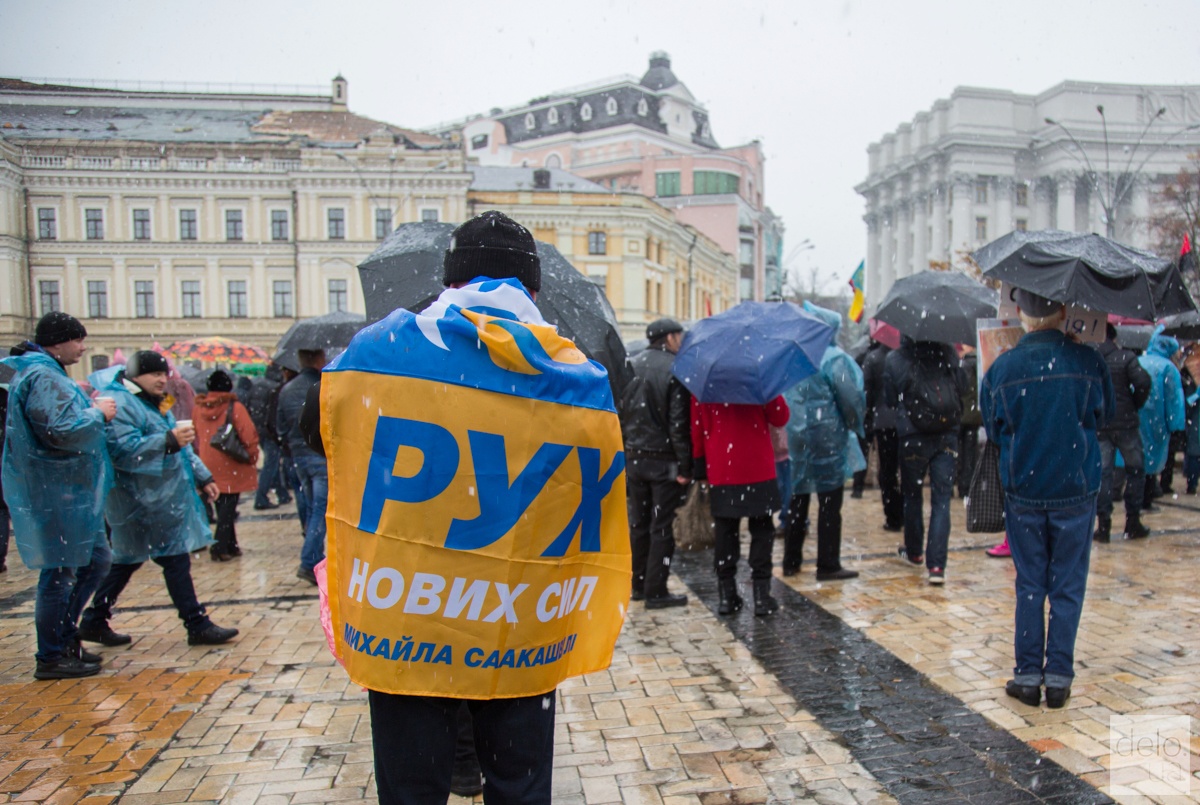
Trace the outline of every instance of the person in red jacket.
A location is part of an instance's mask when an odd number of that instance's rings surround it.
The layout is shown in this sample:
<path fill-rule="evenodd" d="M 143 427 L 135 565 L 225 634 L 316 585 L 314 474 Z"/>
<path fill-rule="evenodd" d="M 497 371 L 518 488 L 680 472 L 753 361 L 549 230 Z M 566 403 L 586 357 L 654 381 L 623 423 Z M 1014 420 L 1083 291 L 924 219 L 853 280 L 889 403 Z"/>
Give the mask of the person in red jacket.
<path fill-rule="evenodd" d="M 225 370 L 216 370 L 207 380 L 207 393 L 196 396 L 194 412 L 196 436 L 195 449 L 200 458 L 212 473 L 220 493 L 215 503 L 217 518 L 215 537 L 217 543 L 209 548 L 212 561 L 227 561 L 242 554 L 237 542 L 235 523 L 240 493 L 257 491 L 257 464 L 259 450 L 258 434 L 248 411 L 237 399 L 233 391 L 233 379 Z M 229 417 L 252 462 L 242 463 L 211 446 L 211 439 L 226 423 Z"/>
<path fill-rule="evenodd" d="M 781 395 L 764 405 L 754 405 L 692 402 L 692 442 L 698 477 L 706 473 L 710 488 L 711 509 L 715 524 L 715 567 L 719 589 L 719 614 L 732 614 L 744 605 L 737 588 L 736 573 L 740 550 L 739 530 L 741 518 L 748 517 L 751 540 L 749 554 L 756 616 L 770 615 L 779 608 L 770 593 L 774 529 L 771 512 L 779 509 L 781 503 L 776 478 L 776 467 L 769 426 L 781 427 L 788 422 L 789 408 Z"/>

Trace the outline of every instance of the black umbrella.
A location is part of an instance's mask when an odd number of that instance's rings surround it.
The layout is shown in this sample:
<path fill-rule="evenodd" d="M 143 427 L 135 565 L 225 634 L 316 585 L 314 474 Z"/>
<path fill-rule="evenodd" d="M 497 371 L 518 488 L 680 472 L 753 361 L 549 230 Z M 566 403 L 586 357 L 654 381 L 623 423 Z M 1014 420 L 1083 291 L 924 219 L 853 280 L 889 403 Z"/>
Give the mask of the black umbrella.
<path fill-rule="evenodd" d="M 1029 231 L 1015 230 L 994 240 L 972 253 L 971 257 L 983 272 L 990 270 L 1028 244 L 1059 241 L 1077 237 L 1077 233 L 1054 229 Z"/>
<path fill-rule="evenodd" d="M 1187 340 L 1195 340 L 1200 339 L 1200 313 L 1194 310 L 1163 318 L 1160 323 L 1164 326 L 1164 334 Z"/>
<path fill-rule="evenodd" d="M 1154 329 L 1154 325 L 1123 325 L 1119 324 L 1114 326 L 1116 331 L 1116 343 L 1123 348 L 1144 352 L 1148 346 Z"/>
<path fill-rule="evenodd" d="M 1076 304 L 1097 311 L 1147 319 L 1196 309 L 1177 268 L 1171 261 L 1094 234 L 1038 239 L 1039 233 L 1026 233 L 1027 242 L 1006 254 L 993 242 L 973 255 L 988 277 L 1006 282 L 1058 302 Z"/>
<path fill-rule="evenodd" d="M 998 298 L 997 292 L 958 272 L 926 270 L 896 281 L 876 312 L 874 318 L 890 324 L 903 334 L 920 341 L 975 344 L 976 340 L 976 319 L 996 317 Z"/>
<path fill-rule="evenodd" d="M 619 399 L 631 375 L 615 314 L 602 289 L 574 268 L 553 246 L 538 241 L 537 245 L 543 280 L 535 303 L 546 321 L 556 326 L 561 335 L 572 340 L 586 355 L 606 367 L 615 400 Z M 423 222 L 400 225 L 380 247 L 359 266 L 369 322 L 378 321 L 400 307 L 420 313 L 442 293 L 442 262 L 454 228 L 452 224 Z"/>
<path fill-rule="evenodd" d="M 347 312 L 335 312 L 324 315 L 298 321 L 283 335 L 277 346 L 272 362 L 296 371 L 300 370 L 298 350 L 322 350 L 326 352 L 326 357 L 330 358 L 346 348 L 355 334 L 367 323 L 364 315 Z"/>

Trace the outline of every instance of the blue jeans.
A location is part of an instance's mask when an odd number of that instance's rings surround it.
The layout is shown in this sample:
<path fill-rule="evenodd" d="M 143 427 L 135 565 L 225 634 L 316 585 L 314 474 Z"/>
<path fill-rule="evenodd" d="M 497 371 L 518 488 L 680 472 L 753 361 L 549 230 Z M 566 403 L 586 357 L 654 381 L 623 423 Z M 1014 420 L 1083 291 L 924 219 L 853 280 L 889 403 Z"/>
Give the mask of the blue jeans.
<path fill-rule="evenodd" d="M 184 553 L 171 556 L 155 557 L 151 559 L 162 568 L 163 576 L 169 595 L 189 633 L 198 633 L 212 625 L 206 614 L 204 606 L 198 601 L 190 571 L 190 553 Z M 119 596 L 127 585 L 134 572 L 141 567 L 141 563 L 129 564 L 113 564 L 95 593 L 91 606 L 83 613 L 82 624 L 85 628 L 98 629 L 108 624 Z"/>
<path fill-rule="evenodd" d="M 292 457 L 284 455 L 282 459 L 281 470 L 289 487 L 293 490 L 297 506 L 297 513 L 302 533 L 306 533 L 308 517 L 308 503 L 298 471 Z"/>
<path fill-rule="evenodd" d="M 777 480 L 781 500 L 780 519 L 780 525 L 786 528 L 790 512 L 790 500 L 792 496 L 791 484 L 790 459 L 785 459 L 775 463 Z"/>
<path fill-rule="evenodd" d="M 302 548 L 300 566 L 309 571 L 325 557 L 326 522 L 325 518 L 328 496 L 328 480 L 326 460 L 318 456 L 301 456 L 293 460 L 307 508 L 304 543 Z"/>
<path fill-rule="evenodd" d="M 958 437 L 957 430 L 943 434 L 912 435 L 900 438 L 901 482 L 904 501 L 904 535 L 906 552 L 910 557 L 924 554 L 927 568 L 946 568 L 950 523 L 950 507 L 957 460 L 956 450 Z M 926 546 L 923 512 L 923 489 L 926 472 L 930 475 L 931 489 L 928 541 Z"/>
<path fill-rule="evenodd" d="M 258 477 L 258 484 L 255 499 L 255 506 L 265 506 L 271 504 L 267 493 L 274 488 L 277 492 L 277 496 L 284 497 L 280 493 L 286 488 L 281 480 L 280 455 L 281 451 L 279 444 L 268 438 L 264 438 L 259 441 L 263 456 L 263 465 Z"/>
<path fill-rule="evenodd" d="M 1048 687 L 1068 687 L 1074 677 L 1073 664 L 1074 649 L 1086 587 L 1096 506 L 1095 498 L 1066 509 L 1040 509 L 1023 506 L 1006 497 L 1005 506 L 1007 537 L 1016 569 L 1015 658 L 1014 679 L 1018 684 L 1031 685 L 1043 683 Z M 1048 598 L 1050 609 L 1049 628 L 1046 628 L 1045 605 Z"/>
<path fill-rule="evenodd" d="M 449 794 L 458 740 L 460 710 L 464 700 L 471 713 L 476 754 L 482 771 L 485 802 L 507 805 L 551 802 L 556 692 L 504 699 L 472 700 L 392 694 L 369 690 L 369 703 L 379 805 L 421 805 L 432 802 L 445 802 Z"/>
<path fill-rule="evenodd" d="M 84 607 L 107 574 L 111 563 L 111 550 L 106 538 L 102 537 L 95 541 L 90 563 L 82 568 L 66 567 L 41 569 L 37 587 L 35 606 L 35 624 L 38 648 L 36 655 L 37 661 L 46 663 L 60 660 L 68 646 L 76 637 L 78 620 Z"/>

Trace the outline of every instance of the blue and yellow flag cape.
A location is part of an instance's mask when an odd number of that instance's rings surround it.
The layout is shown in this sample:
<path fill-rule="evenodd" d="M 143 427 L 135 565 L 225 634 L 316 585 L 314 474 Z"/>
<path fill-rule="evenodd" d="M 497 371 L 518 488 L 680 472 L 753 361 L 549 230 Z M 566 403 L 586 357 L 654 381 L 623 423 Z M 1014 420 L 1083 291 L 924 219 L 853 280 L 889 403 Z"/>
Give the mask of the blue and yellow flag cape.
<path fill-rule="evenodd" d="M 421 315 L 402 310 L 363 330 L 325 370 L 321 389 L 322 433 L 328 459 L 330 490 L 327 517 L 330 606 L 339 657 L 356 683 L 377 691 L 462 698 L 502 698 L 546 693 L 566 678 L 607 668 L 628 604 L 631 577 L 621 433 L 605 371 L 543 320 L 517 280 L 477 280 L 464 288 L 447 290 Z"/>
<path fill-rule="evenodd" d="M 850 280 L 849 283 L 853 290 L 853 298 L 848 313 L 848 318 L 856 323 L 860 323 L 863 316 L 865 300 L 864 295 L 864 277 L 865 259 L 857 267 Z"/>

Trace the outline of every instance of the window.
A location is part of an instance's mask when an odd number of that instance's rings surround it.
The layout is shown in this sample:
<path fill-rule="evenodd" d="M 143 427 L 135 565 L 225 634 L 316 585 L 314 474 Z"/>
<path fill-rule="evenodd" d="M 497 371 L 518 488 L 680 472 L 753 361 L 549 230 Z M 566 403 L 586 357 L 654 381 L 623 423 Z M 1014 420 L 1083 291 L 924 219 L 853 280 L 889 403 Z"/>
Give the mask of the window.
<path fill-rule="evenodd" d="M 613 97 L 609 96 L 606 101 L 606 112 L 609 116 L 613 116 L 617 114 L 619 110 L 617 100 Z"/>
<path fill-rule="evenodd" d="M 103 281 L 87 280 L 88 314 L 90 318 L 108 318 L 107 282 Z"/>
<path fill-rule="evenodd" d="M 228 314 L 230 318 L 244 318 L 248 316 L 247 282 L 243 280 L 230 280 L 227 285 L 228 305 Z"/>
<path fill-rule="evenodd" d="M 585 102 L 580 109 L 580 116 L 582 121 L 590 121 L 593 115 L 593 111 L 590 103 Z"/>
<path fill-rule="evenodd" d="M 103 355 L 93 355 L 90 360 L 91 368 L 93 372 L 102 370 L 108 368 L 110 364 L 110 360 L 109 356 Z"/>
<path fill-rule="evenodd" d="M 987 217 L 977 217 L 975 220 L 975 239 L 978 241 L 987 241 Z"/>
<path fill-rule="evenodd" d="M 41 240 L 56 240 L 57 236 L 56 217 L 56 210 L 52 208 L 40 208 L 37 210 L 38 230 L 38 238 Z"/>
<path fill-rule="evenodd" d="M 559 122 L 559 113 L 557 108 L 551 107 L 547 113 L 547 121 L 549 125 L 557 125 Z"/>
<path fill-rule="evenodd" d="M 489 142 L 489 136 L 486 134 L 479 134 L 481 135 L 476 135 L 471 138 L 470 145 L 473 150 L 481 149 L 487 147 Z"/>
<path fill-rule="evenodd" d="M 243 240 L 244 235 L 243 214 L 242 210 L 225 210 L 225 217 L 226 241 L 239 241 Z"/>
<path fill-rule="evenodd" d="M 392 231 L 393 225 L 393 211 L 389 208 L 380 208 L 375 210 L 375 236 L 376 240 L 385 240 Z"/>
<path fill-rule="evenodd" d="M 103 211 L 100 209 L 85 209 L 85 231 L 86 239 L 91 240 L 103 240 L 104 236 L 104 230 Z"/>
<path fill-rule="evenodd" d="M 329 240 L 340 240 L 345 239 L 345 210 L 340 208 L 332 208 L 327 211 L 327 231 Z"/>
<path fill-rule="evenodd" d="M 1023 183 L 1017 184 L 1015 193 L 1016 197 L 1015 202 L 1017 206 L 1028 206 L 1028 185 Z"/>
<path fill-rule="evenodd" d="M 61 310 L 61 302 L 59 288 L 59 282 L 56 280 L 39 280 L 39 290 L 41 313 L 43 315 Z"/>
<path fill-rule="evenodd" d="M 275 280 L 273 283 L 273 315 L 276 317 L 292 317 L 294 314 L 292 285 L 292 281 L 288 280 Z"/>
<path fill-rule="evenodd" d="M 637 114 L 644 117 L 649 113 L 649 106 L 645 96 L 639 99 L 637 106 Z"/>
<path fill-rule="evenodd" d="M 179 211 L 179 236 L 180 240 L 197 240 L 198 234 L 197 215 L 197 211 L 193 209 L 184 209 Z"/>
<path fill-rule="evenodd" d="M 150 210 L 146 209 L 135 209 L 133 212 L 133 236 L 134 240 L 147 241 L 151 239 L 151 229 Z"/>
<path fill-rule="evenodd" d="M 607 254 L 606 241 L 606 233 L 602 231 L 593 231 L 588 233 L 588 251 L 589 255 L 603 255 Z"/>
<path fill-rule="evenodd" d="M 330 279 L 328 282 L 328 290 L 329 312 L 345 312 L 348 307 L 348 281 L 340 279 Z"/>
<path fill-rule="evenodd" d="M 754 265 L 755 243 L 751 240 L 741 240 L 739 244 L 739 263 L 742 265 Z"/>
<path fill-rule="evenodd" d="M 536 120 L 534 114 L 531 112 L 526 114 L 524 121 L 525 128 L 528 130 L 533 130 L 536 125 Z"/>
<path fill-rule="evenodd" d="M 1014 230 L 1023 232 L 1027 231 L 1028 224 L 1027 219 L 1021 218 L 1017 218 L 1014 223 Z"/>
<path fill-rule="evenodd" d="M 439 213 L 437 209 L 426 208 L 421 210 L 421 218 L 422 222 L 438 222 L 439 218 Z"/>
<path fill-rule="evenodd" d="M 198 318 L 202 317 L 201 296 L 201 284 L 199 280 L 186 280 L 181 283 L 181 312 L 183 318 Z"/>
<path fill-rule="evenodd" d="M 981 179 L 977 179 L 975 183 L 975 203 L 987 203 L 988 199 L 988 188 L 989 182 L 985 177 Z"/>
<path fill-rule="evenodd" d="M 656 174 L 656 196 L 676 196 L 680 195 L 680 173 L 676 171 L 672 172 L 660 172 Z"/>
<path fill-rule="evenodd" d="M 275 241 L 286 241 L 289 239 L 288 212 L 285 210 L 271 210 L 271 238 Z"/>
<path fill-rule="evenodd" d="M 698 170 L 693 172 L 693 193 L 697 195 L 714 194 L 737 193 L 739 185 L 739 177 L 734 174 L 716 171 L 706 171 Z"/>
<path fill-rule="evenodd" d="M 135 281 L 135 316 L 138 318 L 152 318 L 155 316 L 154 293 L 154 285 L 153 281 Z"/>

